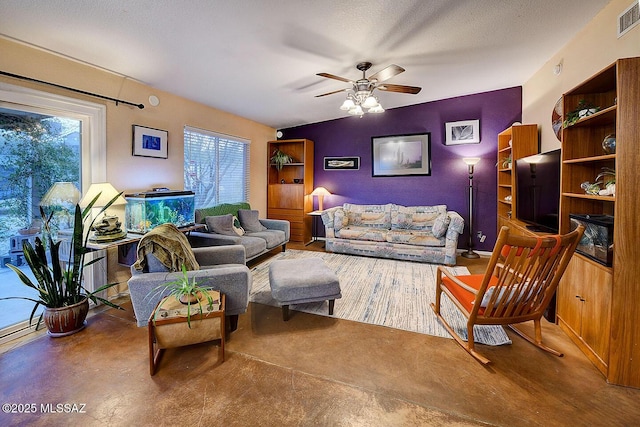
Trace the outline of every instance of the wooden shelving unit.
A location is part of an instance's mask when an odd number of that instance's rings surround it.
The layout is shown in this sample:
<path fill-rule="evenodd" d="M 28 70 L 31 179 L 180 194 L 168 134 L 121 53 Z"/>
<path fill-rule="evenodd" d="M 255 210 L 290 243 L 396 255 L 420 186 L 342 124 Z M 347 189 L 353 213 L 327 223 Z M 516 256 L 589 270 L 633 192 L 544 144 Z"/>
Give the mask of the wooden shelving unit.
<path fill-rule="evenodd" d="M 637 214 L 640 210 L 640 180 L 636 177 L 640 159 L 640 108 L 638 102 L 640 98 L 640 57 L 619 60 L 563 96 L 563 112 L 573 111 L 582 99 L 602 108 L 596 114 L 583 118 L 562 131 L 561 193 L 560 198 L 560 233 L 571 231 L 569 214 L 604 214 L 614 216 L 613 249 L 613 266 L 608 267 L 579 254 L 575 254 L 558 288 L 557 320 L 561 327 L 605 376 L 610 383 L 640 388 L 640 286 L 638 261 L 640 257 L 640 231 Z M 616 196 L 586 195 L 579 184 L 586 181 L 593 182 L 604 167 L 616 169 Z M 617 149 L 616 154 L 605 154 L 601 144 L 605 135 L 616 133 Z"/>
<path fill-rule="evenodd" d="M 515 185 L 516 178 L 512 168 L 515 160 L 531 155 L 537 154 L 539 150 L 537 124 L 526 124 L 524 125 L 515 125 L 508 128 L 498 134 L 498 141 L 497 164 L 498 171 L 497 190 L 497 228 L 498 232 L 503 225 L 512 227 L 516 224 L 518 230 L 522 229 L 525 225 L 516 221 L 515 208 L 515 202 L 516 198 Z M 510 158 L 511 162 L 508 167 L 504 167 L 503 163 L 505 158 Z"/>
<path fill-rule="evenodd" d="M 284 165 L 280 171 L 271 163 L 268 167 L 267 218 L 289 220 L 291 227 L 290 241 L 308 243 L 311 239 L 312 217 L 308 215 L 313 209 L 313 202 L 310 194 L 313 190 L 313 173 L 314 151 L 313 141 L 305 139 L 298 139 L 294 140 L 268 141 L 268 159 L 270 159 L 274 151 L 278 149 L 292 157 L 294 161 Z"/>

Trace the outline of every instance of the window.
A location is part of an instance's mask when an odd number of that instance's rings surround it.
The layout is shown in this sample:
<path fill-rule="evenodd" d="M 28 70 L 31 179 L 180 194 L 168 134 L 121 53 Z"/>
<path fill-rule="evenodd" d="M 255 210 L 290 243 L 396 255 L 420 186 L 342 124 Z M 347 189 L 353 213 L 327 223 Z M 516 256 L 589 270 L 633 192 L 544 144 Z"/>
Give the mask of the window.
<path fill-rule="evenodd" d="M 0 165 L 0 253 L 3 257 L 3 265 L 7 258 L 15 265 L 18 261 L 15 251 L 11 252 L 12 244 L 24 238 L 35 238 L 35 234 L 28 233 L 37 230 L 30 225 L 39 215 L 39 200 L 53 181 L 73 181 L 81 189 L 85 189 L 93 182 L 106 181 L 106 106 L 0 82 Z M 0 343 L 16 338 L 33 330 L 28 321 L 33 305 L 22 300 L 5 300 L 0 303 Z M 6 267 L 0 267 L 0 275 L 2 279 L 2 296 L 30 296 L 30 289 L 21 284 L 17 276 Z M 106 282 L 106 259 L 85 268 L 85 288 L 92 290 Z M 25 262 L 19 266 L 27 275 L 31 274 Z M 18 229 L 27 227 L 26 234 L 19 233 Z"/>
<path fill-rule="evenodd" d="M 234 203 L 248 200 L 249 194 L 249 153 L 250 141 L 240 138 L 185 126 L 184 131 L 184 175 L 185 189 L 195 192 L 195 207 L 200 208 L 223 203 Z"/>

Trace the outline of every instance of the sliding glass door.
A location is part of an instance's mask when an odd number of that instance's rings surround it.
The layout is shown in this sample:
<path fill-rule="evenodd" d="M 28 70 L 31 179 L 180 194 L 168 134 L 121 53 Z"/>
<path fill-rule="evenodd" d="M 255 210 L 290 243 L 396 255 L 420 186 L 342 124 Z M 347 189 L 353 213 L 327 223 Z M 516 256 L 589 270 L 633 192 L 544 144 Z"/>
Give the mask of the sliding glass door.
<path fill-rule="evenodd" d="M 53 230 L 71 227 L 73 222 L 67 210 L 70 206 L 61 206 L 55 198 L 51 201 L 47 192 L 55 182 L 68 182 L 81 191 L 92 183 L 106 181 L 106 107 L 103 105 L 0 82 L 0 261 L 0 296 L 29 296 L 30 289 L 19 283 L 15 273 L 5 266 L 10 262 L 29 275 L 29 269 L 22 257 L 22 241 L 34 243 L 36 237 L 42 235 L 41 203 L 45 206 L 46 214 L 54 213 Z M 34 304 L 28 301 L 2 300 L 0 304 L 0 343 L 30 332 L 28 319 Z M 93 290 L 94 280 L 92 274 L 85 278 L 85 287 Z"/>
<path fill-rule="evenodd" d="M 20 283 L 16 274 L 6 266 L 9 262 L 29 275 L 30 271 L 22 254 L 23 242 L 35 243 L 35 239 L 43 237 L 42 221 L 40 207 L 43 197 L 55 182 L 70 182 L 80 189 L 82 133 L 82 122 L 76 118 L 66 117 L 63 111 L 55 115 L 38 111 L 27 106 L 4 106 L 0 103 L 0 255 L 2 262 L 0 269 L 0 297 L 11 296 L 36 297 L 36 292 Z M 23 300 L 0 300 L 0 330 L 7 334 L 21 328 L 30 315 L 34 304 Z M 72 227 L 69 212 L 64 211 L 69 207 L 46 204 L 46 214 L 53 213 L 53 230 Z"/>

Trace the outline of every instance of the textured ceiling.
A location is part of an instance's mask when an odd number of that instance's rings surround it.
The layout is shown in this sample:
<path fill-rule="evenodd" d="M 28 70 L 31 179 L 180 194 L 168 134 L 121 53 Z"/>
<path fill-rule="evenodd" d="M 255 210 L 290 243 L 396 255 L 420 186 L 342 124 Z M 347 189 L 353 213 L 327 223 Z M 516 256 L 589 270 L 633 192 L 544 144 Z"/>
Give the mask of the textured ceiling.
<path fill-rule="evenodd" d="M 357 80 L 361 75 L 354 64 L 367 60 L 374 64 L 368 75 L 394 62 L 407 70 L 387 83 L 421 86 L 423 90 L 417 95 L 377 92 L 384 108 L 404 106 L 462 95 L 522 85 L 607 4 L 609 0 L 377 0 L 102 0 L 0 0 L 0 35 L 21 41 L 134 78 L 151 86 L 278 128 L 328 120 L 346 116 L 338 108 L 344 98 L 344 93 L 315 99 L 317 94 L 348 87 L 345 83 L 316 76 L 321 71 Z"/>

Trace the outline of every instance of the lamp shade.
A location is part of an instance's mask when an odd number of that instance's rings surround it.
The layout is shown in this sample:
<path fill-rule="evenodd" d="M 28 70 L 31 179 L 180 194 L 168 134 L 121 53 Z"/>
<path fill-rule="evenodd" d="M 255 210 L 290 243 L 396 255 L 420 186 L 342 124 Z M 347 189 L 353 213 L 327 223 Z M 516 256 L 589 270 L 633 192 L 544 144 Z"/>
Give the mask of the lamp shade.
<path fill-rule="evenodd" d="M 331 194 L 326 188 L 319 186 L 321 187 L 316 187 L 311 194 L 311 195 L 318 196 L 322 195 L 323 196 L 331 195 Z"/>
<path fill-rule="evenodd" d="M 73 182 L 55 182 L 48 190 L 42 198 L 40 202 L 40 206 L 74 206 L 80 199 L 81 193 Z"/>
<path fill-rule="evenodd" d="M 476 157 L 468 157 L 461 159 L 465 162 L 464 163 L 470 166 L 476 165 L 481 159 L 482 158 Z"/>
<path fill-rule="evenodd" d="M 321 211 L 323 210 L 323 200 L 324 196 L 331 195 L 331 194 L 326 188 L 322 187 L 316 187 L 311 194 L 313 196 L 317 196 L 318 198 L 318 210 Z"/>
<path fill-rule="evenodd" d="M 95 183 L 91 185 L 80 202 L 80 206 L 84 208 L 99 194 L 101 194 L 93 206 L 97 208 L 106 206 L 110 200 L 112 200 L 119 193 L 110 183 L 104 182 L 102 183 Z M 121 196 L 111 205 L 120 205 L 125 204 L 128 202 Z"/>

